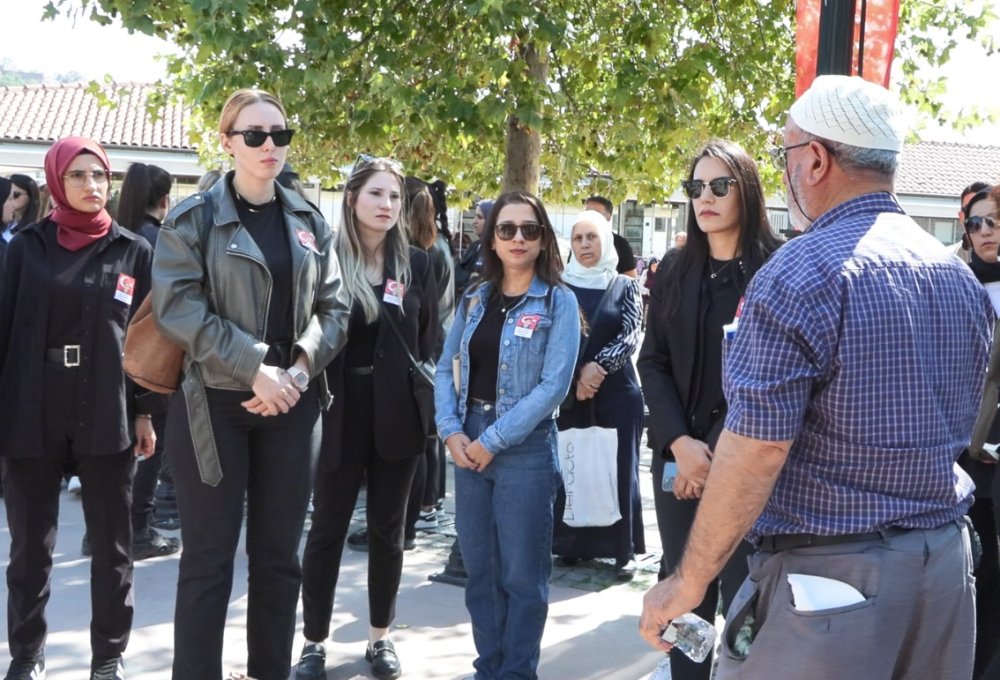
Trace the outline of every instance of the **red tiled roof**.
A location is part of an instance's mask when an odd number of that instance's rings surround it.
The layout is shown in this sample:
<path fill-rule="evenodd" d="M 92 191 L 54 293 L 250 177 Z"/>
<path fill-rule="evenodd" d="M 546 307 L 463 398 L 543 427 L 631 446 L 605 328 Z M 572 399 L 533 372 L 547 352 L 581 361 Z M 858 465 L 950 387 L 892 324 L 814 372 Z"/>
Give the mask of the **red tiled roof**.
<path fill-rule="evenodd" d="M 113 105 L 102 106 L 97 97 L 89 93 L 85 83 L 0 86 L 0 140 L 11 141 L 52 142 L 69 135 L 80 135 L 94 139 L 107 146 L 136 147 L 155 149 L 193 150 L 186 134 L 191 111 L 176 104 L 167 104 L 155 121 L 146 111 L 146 102 L 154 88 L 148 85 L 132 84 L 117 84 L 103 90 Z"/>
<path fill-rule="evenodd" d="M 940 142 L 921 142 L 905 145 L 896 179 L 896 194 L 958 197 L 963 188 L 976 181 L 982 181 L 992 184 L 1000 184 L 1000 146 L 994 146 Z"/>

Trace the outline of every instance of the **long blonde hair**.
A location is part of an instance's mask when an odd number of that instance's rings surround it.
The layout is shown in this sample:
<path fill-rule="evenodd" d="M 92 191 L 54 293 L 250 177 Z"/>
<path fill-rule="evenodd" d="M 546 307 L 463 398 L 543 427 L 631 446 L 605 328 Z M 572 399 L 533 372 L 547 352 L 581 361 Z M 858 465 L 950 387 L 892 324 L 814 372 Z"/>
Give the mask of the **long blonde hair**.
<path fill-rule="evenodd" d="M 343 280 L 352 300 L 360 302 L 367 322 L 372 323 L 379 318 L 381 305 L 365 275 L 366 255 L 360 239 L 354 205 L 362 188 L 373 175 L 379 172 L 391 173 L 397 180 L 403 204 L 396 224 L 387 232 L 384 244 L 384 259 L 390 263 L 397 279 L 407 288 L 410 281 L 409 240 L 407 234 L 407 210 L 404 178 L 397 164 L 387 159 L 375 158 L 358 162 L 345 185 L 342 206 L 342 223 L 336 234 L 334 243 L 340 264 Z"/>

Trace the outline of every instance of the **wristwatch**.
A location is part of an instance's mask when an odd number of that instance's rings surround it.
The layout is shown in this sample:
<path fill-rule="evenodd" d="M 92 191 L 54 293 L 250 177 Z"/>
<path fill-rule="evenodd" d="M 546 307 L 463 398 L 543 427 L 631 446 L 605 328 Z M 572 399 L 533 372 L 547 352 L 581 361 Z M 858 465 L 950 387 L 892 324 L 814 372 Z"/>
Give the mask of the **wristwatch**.
<path fill-rule="evenodd" d="M 309 383 L 309 375 L 304 371 L 292 365 L 286 372 L 288 374 L 296 388 L 301 393 L 307 391 Z"/>

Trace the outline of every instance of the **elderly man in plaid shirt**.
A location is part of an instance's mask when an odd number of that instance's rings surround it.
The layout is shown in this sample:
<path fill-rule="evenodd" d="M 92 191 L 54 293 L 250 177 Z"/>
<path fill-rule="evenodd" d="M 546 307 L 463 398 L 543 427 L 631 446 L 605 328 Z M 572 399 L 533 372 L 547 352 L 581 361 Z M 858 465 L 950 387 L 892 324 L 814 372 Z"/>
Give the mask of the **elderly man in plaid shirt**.
<path fill-rule="evenodd" d="M 736 331 L 726 341 L 724 383 L 730 410 L 683 559 L 675 573 L 646 593 L 640 628 L 652 646 L 669 649 L 659 636 L 666 624 L 701 601 L 705 587 L 744 537 L 757 547 L 747 580 L 728 613 L 717 679 L 970 679 L 975 631 L 970 539 L 963 516 L 972 502 L 973 483 L 954 463 L 968 442 L 981 394 L 994 317 L 986 294 L 965 265 L 903 213 L 893 193 L 894 177 L 905 134 L 901 105 L 886 89 L 855 77 L 822 75 L 791 108 L 784 139 L 774 156 L 784 174 L 791 219 L 806 233 L 780 248 L 751 284 Z M 791 582 L 807 581 L 799 575 L 826 578 L 818 594 L 834 594 L 825 602 L 807 602 L 818 592 L 793 591 Z"/>

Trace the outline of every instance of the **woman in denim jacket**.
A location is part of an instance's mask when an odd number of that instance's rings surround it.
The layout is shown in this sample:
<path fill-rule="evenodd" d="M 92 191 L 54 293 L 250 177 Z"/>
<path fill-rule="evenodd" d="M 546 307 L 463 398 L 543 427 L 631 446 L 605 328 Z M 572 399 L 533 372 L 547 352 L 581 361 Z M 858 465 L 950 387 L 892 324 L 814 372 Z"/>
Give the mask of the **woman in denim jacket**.
<path fill-rule="evenodd" d="M 482 281 L 463 294 L 436 373 L 437 428 L 456 464 L 456 526 L 468 578 L 465 596 L 477 649 L 476 679 L 535 678 L 545 623 L 551 562 L 553 503 L 558 482 L 555 418 L 572 380 L 581 326 L 575 295 L 559 282 L 563 266 L 549 217 L 538 199 L 526 192 L 504 193 L 492 207 L 483 235 L 484 268 Z"/>

